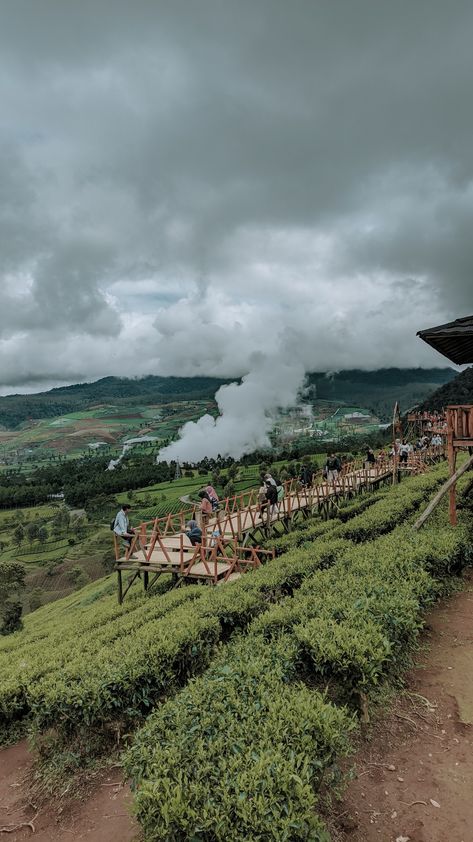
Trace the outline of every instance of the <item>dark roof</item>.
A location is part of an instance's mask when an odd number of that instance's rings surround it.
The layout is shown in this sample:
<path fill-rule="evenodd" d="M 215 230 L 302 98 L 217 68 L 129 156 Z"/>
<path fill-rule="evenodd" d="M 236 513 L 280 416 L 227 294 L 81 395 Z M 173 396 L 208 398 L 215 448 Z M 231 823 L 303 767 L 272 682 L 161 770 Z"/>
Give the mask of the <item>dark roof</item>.
<path fill-rule="evenodd" d="M 467 317 L 461 318 L 446 324 L 420 331 L 416 334 L 422 339 L 453 362 L 459 365 L 473 363 L 473 315 Z"/>

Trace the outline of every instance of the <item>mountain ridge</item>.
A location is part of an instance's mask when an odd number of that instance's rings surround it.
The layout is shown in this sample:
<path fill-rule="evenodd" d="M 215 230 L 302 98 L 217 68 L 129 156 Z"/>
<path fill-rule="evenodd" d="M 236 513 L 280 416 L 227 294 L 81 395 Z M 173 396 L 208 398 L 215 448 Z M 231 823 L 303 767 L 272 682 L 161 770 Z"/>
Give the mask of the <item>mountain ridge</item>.
<path fill-rule="evenodd" d="M 92 407 L 97 404 L 106 403 L 123 406 L 132 401 L 147 404 L 163 404 L 178 401 L 201 399 L 212 399 L 220 386 L 233 382 L 238 378 L 186 377 L 148 375 L 143 377 L 125 378 L 110 376 L 89 382 L 56 387 L 46 391 L 24 395 L 14 394 L 0 397 L 0 425 L 7 429 L 16 429 L 30 419 L 38 420 Z M 418 368 L 402 369 L 394 368 L 367 371 L 355 368 L 332 373 L 318 372 L 307 373 L 308 389 L 306 399 L 315 398 L 337 400 L 348 403 L 362 403 L 382 415 L 388 413 L 389 405 L 401 397 L 406 404 L 425 400 L 426 394 L 447 383 L 456 375 L 452 368 L 440 368 L 424 369 Z"/>

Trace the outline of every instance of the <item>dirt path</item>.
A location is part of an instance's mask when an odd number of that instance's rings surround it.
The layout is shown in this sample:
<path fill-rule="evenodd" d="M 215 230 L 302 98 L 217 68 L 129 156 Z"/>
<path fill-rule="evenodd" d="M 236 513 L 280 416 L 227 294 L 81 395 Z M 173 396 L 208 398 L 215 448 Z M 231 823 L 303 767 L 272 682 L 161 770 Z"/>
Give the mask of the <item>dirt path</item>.
<path fill-rule="evenodd" d="M 428 648 L 417 658 L 417 665 L 408 676 L 407 691 L 396 703 L 386 719 L 375 727 L 369 742 L 363 744 L 355 757 L 356 777 L 336 811 L 338 816 L 332 838 L 338 842 L 467 842 L 473 841 L 473 576 L 469 576 L 465 590 L 437 606 L 428 618 L 428 630 L 423 636 Z"/>
<path fill-rule="evenodd" d="M 0 838 L 13 842 L 21 842 L 34 839 L 34 842 L 57 842 L 83 840 L 87 842 L 131 842 L 138 836 L 138 829 L 128 813 L 131 797 L 128 787 L 122 785 L 119 774 L 112 777 L 110 772 L 99 779 L 90 794 L 84 799 L 68 804 L 59 814 L 56 807 L 43 807 L 38 809 L 28 802 L 28 792 L 25 780 L 33 762 L 25 741 L 12 747 L 0 751 Z"/>

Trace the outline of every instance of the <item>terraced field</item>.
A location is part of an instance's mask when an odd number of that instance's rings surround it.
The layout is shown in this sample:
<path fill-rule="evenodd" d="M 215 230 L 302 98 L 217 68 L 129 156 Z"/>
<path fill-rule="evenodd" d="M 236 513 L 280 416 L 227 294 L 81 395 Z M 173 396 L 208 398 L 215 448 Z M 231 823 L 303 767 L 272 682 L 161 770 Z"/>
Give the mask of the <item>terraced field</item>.
<path fill-rule="evenodd" d="M 453 531 L 442 509 L 419 534 L 410 529 L 412 520 L 447 474 L 443 464 L 424 475 L 369 496 L 359 497 L 326 524 L 315 519 L 280 541 L 278 558 L 230 585 L 212 590 L 193 585 L 173 592 L 165 581 L 157 595 L 146 597 L 136 591 L 121 607 L 116 604 L 113 580 L 105 579 L 26 617 L 26 630 L 0 641 L 0 717 L 4 739 L 24 722 L 38 738 L 50 737 L 49 752 L 88 753 L 103 750 L 123 733 L 135 733 L 123 759 L 135 790 L 135 808 L 147 840 L 313 840 L 323 842 L 328 838 L 317 809 L 322 787 L 330 787 L 337 779 L 337 760 L 350 751 L 350 733 L 369 712 L 374 691 L 406 666 L 420 630 L 424 610 L 444 589 L 446 580 L 471 561 L 471 525 L 468 510 L 461 510 L 462 524 Z"/>

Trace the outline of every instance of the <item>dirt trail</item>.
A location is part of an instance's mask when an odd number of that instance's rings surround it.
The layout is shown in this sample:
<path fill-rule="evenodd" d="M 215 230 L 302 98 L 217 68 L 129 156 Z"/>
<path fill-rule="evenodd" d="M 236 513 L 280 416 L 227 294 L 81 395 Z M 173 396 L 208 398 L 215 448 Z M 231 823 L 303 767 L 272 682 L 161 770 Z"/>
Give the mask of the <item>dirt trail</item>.
<path fill-rule="evenodd" d="M 70 803 L 59 814 L 54 806 L 47 806 L 37 809 L 29 803 L 26 779 L 32 763 L 32 758 L 26 743 L 22 743 L 0 751 L 0 838 L 13 842 L 32 840 L 36 842 L 57 842 L 83 840 L 87 842 L 132 842 L 138 835 L 138 828 L 130 817 L 129 808 L 131 797 L 128 787 L 122 785 L 119 774 L 110 773 L 101 777 L 94 786 L 93 790 L 85 799 Z"/>
<path fill-rule="evenodd" d="M 428 647 L 417 659 L 417 665 L 408 676 L 407 693 L 398 700 L 386 719 L 377 725 L 369 741 L 363 744 L 355 757 L 356 777 L 336 811 L 338 816 L 332 838 L 338 842 L 435 842 L 473 842 L 473 575 L 469 575 L 465 590 L 437 606 L 427 619 L 428 626 L 423 638 Z"/>

